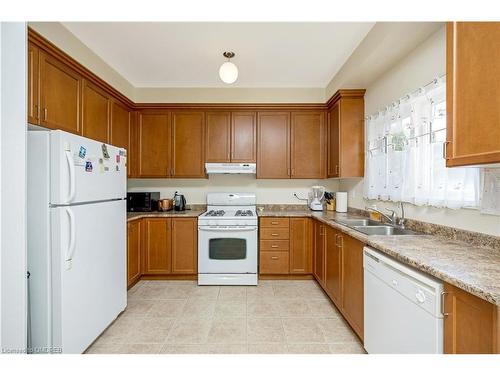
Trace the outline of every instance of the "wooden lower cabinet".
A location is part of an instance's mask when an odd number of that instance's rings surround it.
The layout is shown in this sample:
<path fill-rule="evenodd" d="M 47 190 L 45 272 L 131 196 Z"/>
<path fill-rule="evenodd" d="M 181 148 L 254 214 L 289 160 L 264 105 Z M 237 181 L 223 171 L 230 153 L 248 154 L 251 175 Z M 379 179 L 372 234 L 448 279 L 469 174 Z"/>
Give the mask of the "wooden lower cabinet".
<path fill-rule="evenodd" d="M 363 340 L 364 315 L 363 258 L 363 243 L 321 222 L 314 220 L 314 254 L 313 258 L 314 266 L 313 274 L 318 282 L 346 319 L 359 337 Z"/>
<path fill-rule="evenodd" d="M 364 244 L 350 236 L 343 234 L 339 234 L 339 242 L 342 249 L 342 311 L 345 317 L 359 337 L 363 339 L 364 325 L 364 280 L 363 257 L 363 250 Z"/>
<path fill-rule="evenodd" d="M 145 218 L 143 221 L 143 261 L 144 259 L 142 270 L 143 274 L 167 274 L 171 273 L 172 265 L 171 247 L 172 243 L 171 224 L 172 219 L 168 218 Z"/>
<path fill-rule="evenodd" d="M 325 280 L 324 284 L 325 290 L 329 296 L 337 306 L 342 306 L 342 293 L 343 269 L 342 265 L 343 259 L 343 254 L 342 247 L 340 244 L 339 238 L 340 232 L 331 227 L 327 226 L 325 232 L 324 246 L 325 250 L 324 256 L 325 270 Z"/>
<path fill-rule="evenodd" d="M 127 223 L 127 286 L 128 288 L 135 284 L 136 281 L 140 279 L 141 273 L 141 220 L 136 220 Z"/>
<path fill-rule="evenodd" d="M 312 257 L 311 234 L 311 220 L 308 218 L 290 218 L 290 230 L 289 235 L 290 239 L 289 243 L 290 251 L 290 268 L 289 270 L 291 274 L 311 274 L 312 270 Z"/>
<path fill-rule="evenodd" d="M 500 317 L 498 308 L 492 304 L 465 291 L 446 283 L 445 282 L 444 289 L 445 296 L 443 309 L 445 314 L 444 321 L 444 352 L 448 354 L 477 354 L 500 353 L 500 349 L 499 345 L 500 335 L 499 321 Z"/>
<path fill-rule="evenodd" d="M 325 238 L 324 240 L 325 232 L 325 225 L 317 221 L 314 221 L 313 226 L 314 237 L 313 266 L 313 274 L 316 279 L 321 286 L 325 289 Z"/>
<path fill-rule="evenodd" d="M 197 274 L 197 218 L 174 218 L 172 221 L 172 274 Z"/>
<path fill-rule="evenodd" d="M 178 277 L 183 275 L 190 276 L 197 274 L 197 218 L 193 217 L 175 218 L 165 218 L 153 217 L 135 220 L 127 223 L 127 286 L 130 287 L 144 275 L 157 277 L 174 275 Z"/>
<path fill-rule="evenodd" d="M 263 275 L 310 275 L 312 271 L 312 251 L 311 242 L 312 222 L 310 218 L 298 217 L 292 218 L 284 217 L 260 218 L 260 248 L 259 273 Z"/>

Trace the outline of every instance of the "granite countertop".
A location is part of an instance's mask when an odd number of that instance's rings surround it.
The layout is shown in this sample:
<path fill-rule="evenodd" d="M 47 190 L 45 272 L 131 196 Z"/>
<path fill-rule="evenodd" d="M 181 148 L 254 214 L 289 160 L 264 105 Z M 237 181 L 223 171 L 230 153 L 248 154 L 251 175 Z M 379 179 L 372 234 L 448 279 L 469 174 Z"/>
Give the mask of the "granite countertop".
<path fill-rule="evenodd" d="M 257 213 L 262 217 L 275 217 L 279 216 L 292 217 L 312 217 L 341 231 L 390 256 L 404 263 L 451 284 L 500 307 L 500 250 L 496 249 L 471 245 L 465 242 L 447 239 L 443 237 L 432 235 L 404 235 L 396 236 L 366 235 L 339 223 L 334 220 L 350 218 L 361 218 L 361 216 L 348 213 L 338 213 L 331 211 L 315 212 L 308 210 L 265 210 Z"/>
<path fill-rule="evenodd" d="M 201 214 L 205 212 L 205 209 L 192 209 L 190 210 L 180 211 L 176 211 L 172 210 L 164 212 L 127 212 L 127 221 L 130 221 L 143 218 L 152 217 L 160 217 L 158 218 L 166 217 L 164 218 L 173 217 L 197 217 Z"/>

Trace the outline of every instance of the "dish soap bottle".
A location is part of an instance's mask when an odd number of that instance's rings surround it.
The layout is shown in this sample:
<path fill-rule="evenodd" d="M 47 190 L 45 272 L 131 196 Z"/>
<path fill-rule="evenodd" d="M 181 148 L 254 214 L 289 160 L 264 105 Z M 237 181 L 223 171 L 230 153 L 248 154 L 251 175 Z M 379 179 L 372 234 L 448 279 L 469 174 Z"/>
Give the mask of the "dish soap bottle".
<path fill-rule="evenodd" d="M 379 212 L 369 211 L 369 214 L 370 220 L 379 221 L 380 223 L 382 219 L 382 215 Z M 372 206 L 373 209 L 377 209 L 377 206 L 375 205 Z"/>

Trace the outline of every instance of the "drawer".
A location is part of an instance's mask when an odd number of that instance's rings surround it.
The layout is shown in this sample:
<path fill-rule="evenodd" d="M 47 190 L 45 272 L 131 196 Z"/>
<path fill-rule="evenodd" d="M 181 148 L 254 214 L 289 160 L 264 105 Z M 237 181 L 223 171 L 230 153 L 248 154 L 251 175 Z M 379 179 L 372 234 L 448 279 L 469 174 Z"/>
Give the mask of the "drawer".
<path fill-rule="evenodd" d="M 279 239 L 284 240 L 288 240 L 289 238 L 289 228 L 280 228 L 276 227 L 278 228 L 261 228 L 260 231 L 260 239 L 265 240 L 275 240 Z"/>
<path fill-rule="evenodd" d="M 289 274 L 289 253 L 284 251 L 260 251 L 260 274 Z"/>
<path fill-rule="evenodd" d="M 261 240 L 260 243 L 260 251 L 289 251 L 289 240 Z"/>
<path fill-rule="evenodd" d="M 289 218 L 269 217 L 266 218 L 264 217 L 260 219 L 260 226 L 263 227 L 273 227 L 288 228 L 289 226 Z"/>

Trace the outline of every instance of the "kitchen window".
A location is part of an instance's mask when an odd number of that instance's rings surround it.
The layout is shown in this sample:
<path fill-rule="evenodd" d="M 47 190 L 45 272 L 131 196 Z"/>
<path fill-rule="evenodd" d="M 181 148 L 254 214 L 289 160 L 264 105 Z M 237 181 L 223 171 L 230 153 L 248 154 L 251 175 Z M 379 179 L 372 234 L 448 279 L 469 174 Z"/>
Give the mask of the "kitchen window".
<path fill-rule="evenodd" d="M 387 107 L 382 111 L 367 118 L 365 128 L 366 140 L 364 198 L 371 199 L 408 202 L 417 205 L 453 208 L 475 208 L 479 206 L 480 168 L 446 168 L 443 153 L 446 136 L 446 86 L 444 76 L 419 89 Z"/>

